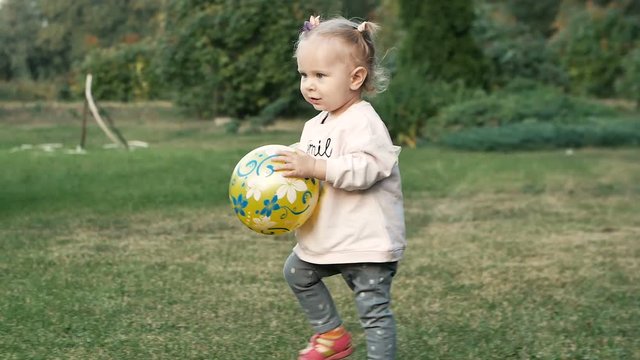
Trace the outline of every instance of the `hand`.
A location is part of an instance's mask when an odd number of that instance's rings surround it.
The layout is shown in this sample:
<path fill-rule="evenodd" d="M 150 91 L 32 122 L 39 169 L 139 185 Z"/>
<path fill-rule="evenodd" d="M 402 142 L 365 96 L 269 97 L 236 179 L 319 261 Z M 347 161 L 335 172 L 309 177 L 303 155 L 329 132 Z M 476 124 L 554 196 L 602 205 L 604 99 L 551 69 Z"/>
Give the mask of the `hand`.
<path fill-rule="evenodd" d="M 280 171 L 284 177 L 312 178 L 316 178 L 321 180 L 325 180 L 325 170 L 326 166 L 324 160 L 316 159 L 300 150 L 296 150 L 294 151 L 282 151 L 277 153 L 278 157 L 274 161 L 282 164 L 276 168 L 276 171 Z"/>

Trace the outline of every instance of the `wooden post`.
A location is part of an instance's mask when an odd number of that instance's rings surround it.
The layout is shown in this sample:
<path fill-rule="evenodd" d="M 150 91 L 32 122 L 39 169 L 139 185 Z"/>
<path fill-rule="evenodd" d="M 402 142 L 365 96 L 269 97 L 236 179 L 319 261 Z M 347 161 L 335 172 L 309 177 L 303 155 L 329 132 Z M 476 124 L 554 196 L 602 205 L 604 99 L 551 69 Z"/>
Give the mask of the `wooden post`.
<path fill-rule="evenodd" d="M 88 110 L 88 106 L 86 98 L 84 101 L 83 115 L 82 122 L 81 136 L 80 143 L 80 147 L 83 151 L 85 149 L 86 137 L 87 122 Z"/>

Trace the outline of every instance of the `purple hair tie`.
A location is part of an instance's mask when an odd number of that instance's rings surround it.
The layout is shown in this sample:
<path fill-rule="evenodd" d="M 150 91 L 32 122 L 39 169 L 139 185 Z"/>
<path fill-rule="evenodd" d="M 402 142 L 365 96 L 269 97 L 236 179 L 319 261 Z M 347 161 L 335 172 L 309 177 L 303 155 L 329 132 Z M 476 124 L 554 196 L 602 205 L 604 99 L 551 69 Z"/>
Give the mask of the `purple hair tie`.
<path fill-rule="evenodd" d="M 312 30 L 313 26 L 312 25 L 309 21 L 305 21 L 302 29 L 305 32 Z"/>
<path fill-rule="evenodd" d="M 304 22 L 304 24 L 302 30 L 303 32 L 307 32 L 312 30 L 320 24 L 320 18 L 319 16 L 313 17 L 315 16 L 310 16 L 309 20 Z"/>

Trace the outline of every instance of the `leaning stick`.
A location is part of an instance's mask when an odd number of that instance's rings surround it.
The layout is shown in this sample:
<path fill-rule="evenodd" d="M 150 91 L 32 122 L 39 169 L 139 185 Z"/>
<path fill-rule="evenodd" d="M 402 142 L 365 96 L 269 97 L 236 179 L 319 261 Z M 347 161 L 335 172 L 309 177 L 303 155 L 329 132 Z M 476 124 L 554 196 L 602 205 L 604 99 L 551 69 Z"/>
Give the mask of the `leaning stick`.
<path fill-rule="evenodd" d="M 107 121 L 109 129 L 116 135 L 120 142 L 125 148 L 129 149 L 128 143 L 127 141 L 121 133 L 116 127 L 114 122 L 110 116 L 108 112 L 104 112 L 104 117 Z M 99 108 L 99 103 L 98 103 L 94 101 L 97 107 Z"/>
<path fill-rule="evenodd" d="M 119 140 L 109 129 L 105 124 L 101 117 L 93 99 L 91 92 L 92 79 L 92 75 L 88 74 L 86 79 L 85 94 L 86 99 L 90 110 L 92 114 L 99 126 L 110 140 L 117 145 L 122 145 Z"/>

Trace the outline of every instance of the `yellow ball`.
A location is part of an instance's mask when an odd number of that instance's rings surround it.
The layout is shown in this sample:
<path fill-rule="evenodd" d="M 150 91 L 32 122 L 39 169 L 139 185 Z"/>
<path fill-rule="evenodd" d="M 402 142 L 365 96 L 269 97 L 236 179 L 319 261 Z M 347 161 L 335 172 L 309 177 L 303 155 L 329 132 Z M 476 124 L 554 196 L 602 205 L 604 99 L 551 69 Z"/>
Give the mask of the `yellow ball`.
<path fill-rule="evenodd" d="M 250 152 L 241 159 L 233 171 L 229 186 L 229 198 L 234 211 L 239 220 L 250 229 L 259 233 L 270 235 L 287 233 L 301 226 L 311 215 L 318 201 L 320 185 L 317 179 L 286 178 L 274 170 L 277 165 L 274 161 L 276 152 L 281 150 L 294 151 L 290 147 L 279 145 L 265 145 Z"/>

